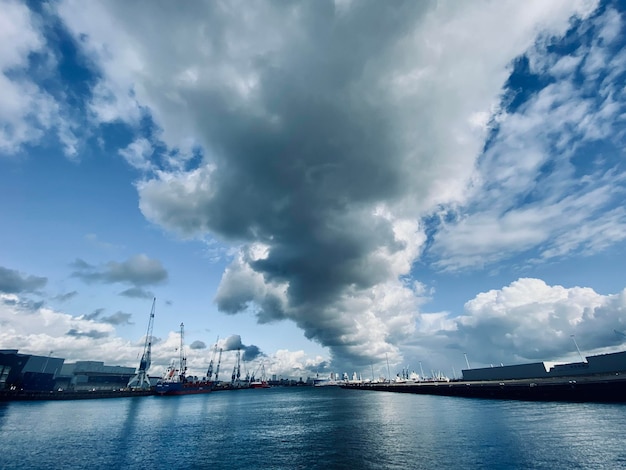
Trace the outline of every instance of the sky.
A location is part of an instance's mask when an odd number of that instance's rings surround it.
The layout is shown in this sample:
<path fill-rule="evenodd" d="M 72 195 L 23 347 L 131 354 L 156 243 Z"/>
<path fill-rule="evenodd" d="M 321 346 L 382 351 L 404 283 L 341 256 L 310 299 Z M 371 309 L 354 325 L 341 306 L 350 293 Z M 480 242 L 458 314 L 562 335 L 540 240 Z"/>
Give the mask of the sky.
<path fill-rule="evenodd" d="M 159 375 L 179 351 L 181 322 L 190 372 L 202 376 L 217 347 L 223 348 L 222 369 L 229 376 L 239 349 L 244 359 L 243 370 L 297 378 L 337 372 L 381 377 L 407 369 L 458 376 L 462 368 L 541 361 L 577 361 L 581 356 L 622 350 L 626 341 L 626 159 L 626 4 L 621 1 L 561 0 L 550 1 L 265 1 L 43 1 L 0 0 L 0 349 L 135 367 L 143 351 L 153 299 L 155 303 L 151 375 Z"/>

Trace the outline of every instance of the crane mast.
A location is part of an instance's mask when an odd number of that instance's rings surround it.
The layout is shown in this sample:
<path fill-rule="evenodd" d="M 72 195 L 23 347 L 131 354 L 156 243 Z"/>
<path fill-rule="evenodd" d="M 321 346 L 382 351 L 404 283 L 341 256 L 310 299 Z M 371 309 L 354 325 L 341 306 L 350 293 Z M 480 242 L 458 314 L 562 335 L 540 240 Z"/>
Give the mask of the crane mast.
<path fill-rule="evenodd" d="M 220 367 L 223 348 L 219 348 L 219 353 L 217 365 L 215 375 L 215 381 L 217 384 L 218 380 L 219 372 Z"/>
<path fill-rule="evenodd" d="M 239 349 L 237 352 L 237 358 L 236 375 L 236 379 L 239 383 L 240 380 L 240 376 L 241 360 L 241 353 Z"/>
<path fill-rule="evenodd" d="M 238 383 L 240 379 L 240 359 L 241 355 L 240 350 L 237 350 L 236 359 L 236 363 L 233 369 L 232 377 L 231 383 L 235 384 L 236 379 Z"/>
<path fill-rule="evenodd" d="M 180 328 L 180 341 L 179 358 L 179 362 L 180 366 L 179 371 L 181 382 L 185 382 L 186 373 L 187 369 L 186 362 L 187 361 L 184 349 L 184 325 L 181 321 Z"/>
<path fill-rule="evenodd" d="M 149 318 L 149 321 L 146 335 L 143 353 L 135 376 L 129 381 L 127 386 L 128 388 L 149 389 L 151 385 L 147 372 L 151 365 L 151 347 L 155 310 L 156 297 L 154 298 Z"/>
<path fill-rule="evenodd" d="M 213 371 L 214 362 L 216 354 L 217 354 L 218 346 L 217 342 L 219 341 L 219 336 L 218 336 L 213 352 L 211 360 L 209 364 L 209 365 L 207 373 L 207 381 L 210 381 L 212 377 Z"/>

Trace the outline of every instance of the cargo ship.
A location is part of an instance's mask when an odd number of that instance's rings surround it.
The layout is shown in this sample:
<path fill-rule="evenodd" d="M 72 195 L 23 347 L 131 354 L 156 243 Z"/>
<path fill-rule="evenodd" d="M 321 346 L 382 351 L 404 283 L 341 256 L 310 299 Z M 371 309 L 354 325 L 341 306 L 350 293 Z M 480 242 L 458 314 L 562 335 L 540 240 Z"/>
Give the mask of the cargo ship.
<path fill-rule="evenodd" d="M 614 353 L 589 356 L 580 362 L 560 364 L 546 362 L 463 370 L 463 378 L 447 381 L 405 381 L 401 383 L 389 382 L 348 382 L 340 384 L 341 388 L 351 389 L 478 398 L 509 399 L 537 401 L 610 402 L 626 402 L 626 351 Z"/>
<path fill-rule="evenodd" d="M 178 363 L 174 359 L 163 375 L 157 383 L 155 387 L 155 393 L 160 396 L 178 395 L 199 394 L 210 393 L 213 389 L 213 384 L 210 380 L 193 377 L 187 376 L 186 357 L 184 347 L 184 323 L 180 324 L 180 342 Z"/>

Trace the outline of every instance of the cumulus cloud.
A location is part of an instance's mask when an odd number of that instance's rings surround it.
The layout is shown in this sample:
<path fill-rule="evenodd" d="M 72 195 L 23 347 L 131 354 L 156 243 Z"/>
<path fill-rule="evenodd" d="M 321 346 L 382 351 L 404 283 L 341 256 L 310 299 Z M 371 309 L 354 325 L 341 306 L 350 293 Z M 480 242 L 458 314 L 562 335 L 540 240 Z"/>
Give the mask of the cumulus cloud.
<path fill-rule="evenodd" d="M 512 60 L 521 55 L 538 56 L 537 38 L 559 38 L 569 29 L 572 17 L 587 18 L 597 5 L 593 1 L 432 3 L 408 2 L 390 6 L 381 2 L 356 2 L 337 10 L 333 2 L 283 3 L 209 3 L 164 4 L 147 18 L 143 2 L 76 3 L 70 0 L 57 3 L 58 13 L 86 55 L 100 68 L 100 79 L 92 90 L 91 108 L 101 123 L 119 120 L 136 127 L 146 109 L 160 130 L 156 138 L 171 151 L 169 162 L 137 183 L 141 210 L 148 219 L 184 237 L 210 236 L 240 247 L 223 276 L 215 299 L 220 309 L 231 314 L 252 310 L 261 322 L 292 320 L 307 336 L 330 348 L 335 356 L 361 365 L 401 355 L 396 345 L 413 335 L 423 297 L 420 286 L 407 281 L 413 264 L 427 248 L 427 227 L 419 219 L 445 208 L 476 204 L 467 186 L 479 185 L 496 158 L 487 153 L 476 173 L 476 162 L 491 135 L 490 117 L 500 112 L 502 92 L 511 73 Z M 473 253 L 470 246 L 454 251 L 457 226 L 502 226 L 506 213 L 474 210 L 474 218 L 444 227 L 431 252 L 441 254 L 441 268 L 461 264 L 462 256 L 489 258 L 501 245 Z M 511 245 L 527 247 L 544 242 L 539 222 L 520 230 L 533 213 L 519 212 L 508 216 L 511 229 L 498 231 Z M 501 121 L 499 133 L 488 152 L 512 148 L 526 112 L 518 110 L 516 115 Z M 563 102 L 565 85 L 537 100 L 532 116 L 541 116 L 541 102 L 562 103 L 560 113 L 547 114 L 556 121 L 567 111 L 573 120 L 586 110 Z M 76 273 L 82 279 L 113 283 L 128 276 L 128 265 L 116 265 L 97 270 L 86 268 Z M 121 152 L 132 166 L 144 168 L 154 142 L 138 139 Z M 548 198 L 553 211 L 575 212 L 585 198 L 568 201 L 562 196 Z M 172 154 L 188 155 L 192 146 L 201 147 L 203 159 L 172 166 Z M 533 146 L 523 157 L 531 181 L 542 158 Z M 613 115 L 608 101 L 602 108 L 608 117 L 585 126 L 587 135 L 603 131 Z M 590 182 L 585 193 L 600 206 L 604 188 Z M 497 164 L 496 182 L 507 182 L 504 163 Z M 604 29 L 607 42 L 619 28 L 610 20 Z M 563 63 L 557 68 L 562 75 L 577 65 Z M 595 69 L 591 61 L 585 61 L 588 73 Z"/>
<path fill-rule="evenodd" d="M 589 354 L 619 349 L 626 341 L 626 337 L 615 334 L 615 330 L 622 331 L 626 326 L 626 290 L 616 294 L 602 295 L 589 288 L 579 287 L 566 288 L 558 285 L 551 286 L 539 279 L 521 278 L 507 286 L 481 293 L 466 303 L 463 315 L 455 317 L 438 314 L 420 328 L 423 336 L 437 336 L 439 340 L 447 343 L 458 359 L 466 351 L 473 363 L 492 364 L 564 359 L 578 360 L 573 334 L 583 353 Z"/>
<path fill-rule="evenodd" d="M 218 348 L 224 351 L 232 351 L 242 349 L 243 346 L 240 335 L 231 335 L 224 339 L 218 340 Z"/>
<path fill-rule="evenodd" d="M 324 358 L 320 356 L 313 358 L 308 357 L 304 351 L 290 351 L 281 349 L 271 356 L 271 364 L 265 371 L 271 375 L 275 374 L 278 377 L 301 377 L 305 379 L 308 377 L 315 377 L 319 372 L 320 377 L 324 372 L 333 372 L 328 366 L 329 364 L 328 358 Z"/>
<path fill-rule="evenodd" d="M 259 347 L 255 345 L 249 345 L 251 346 L 246 346 L 242 355 L 242 360 L 248 362 L 252 361 L 258 358 L 259 357 L 263 356 L 263 354 Z"/>
<path fill-rule="evenodd" d="M 222 349 L 222 351 L 242 351 L 241 360 L 244 361 L 252 361 L 263 355 L 263 354 L 259 347 L 255 345 L 246 345 L 242 343 L 241 336 L 236 334 L 217 341 L 216 345 L 217 349 Z"/>
<path fill-rule="evenodd" d="M 119 357 L 114 351 L 116 347 L 120 346 L 120 340 L 116 341 L 109 337 L 114 331 L 111 325 L 102 324 L 83 318 L 77 318 L 45 307 L 41 304 L 34 305 L 15 295 L 0 294 L 0 343 L 18 349 L 46 355 L 51 350 L 60 355 L 64 355 L 75 360 L 103 360 L 97 357 Z M 87 342 L 86 338 L 96 338 L 97 342 Z M 89 350 L 90 343 L 93 349 Z"/>
<path fill-rule="evenodd" d="M 0 294 L 0 344 L 7 348 L 17 349 L 24 353 L 46 355 L 53 350 L 56 356 L 65 358 L 67 362 L 86 360 L 103 361 L 107 364 L 136 367 L 139 363 L 145 339 L 132 343 L 116 335 L 114 326 L 127 323 L 131 315 L 121 312 L 106 316 L 103 309 L 98 309 L 90 314 L 77 317 L 45 307 L 42 303 L 34 303 L 15 294 Z M 171 361 L 179 357 L 180 335 L 179 331 L 172 331 L 164 338 L 152 337 L 152 365 L 150 375 L 160 375 Z M 207 355 L 206 344 L 201 340 L 193 340 L 186 353 L 190 373 L 201 376 L 206 370 L 210 359 Z M 224 354 L 222 364 L 224 372 L 234 366 L 234 357 Z M 254 352 L 256 346 L 248 346 L 242 345 L 239 337 L 239 344 L 244 351 Z M 238 336 L 228 343 L 237 346 Z M 285 370 L 285 376 L 293 376 Z"/>
<path fill-rule="evenodd" d="M 152 259 L 142 253 L 134 256 L 123 262 L 119 262 L 111 261 L 102 266 L 97 267 L 93 266 L 81 259 L 78 259 L 71 265 L 76 269 L 72 275 L 88 283 L 98 282 L 110 284 L 115 283 L 126 283 L 131 284 L 138 288 L 142 286 L 154 284 L 162 282 L 166 280 L 168 276 L 167 271 L 164 269 L 159 260 Z M 127 296 L 130 294 L 135 295 L 142 291 L 136 290 L 134 291 L 125 291 Z"/>
<path fill-rule="evenodd" d="M 0 293 L 12 293 L 33 292 L 45 287 L 48 278 L 30 275 L 24 275 L 15 270 L 0 266 Z"/>

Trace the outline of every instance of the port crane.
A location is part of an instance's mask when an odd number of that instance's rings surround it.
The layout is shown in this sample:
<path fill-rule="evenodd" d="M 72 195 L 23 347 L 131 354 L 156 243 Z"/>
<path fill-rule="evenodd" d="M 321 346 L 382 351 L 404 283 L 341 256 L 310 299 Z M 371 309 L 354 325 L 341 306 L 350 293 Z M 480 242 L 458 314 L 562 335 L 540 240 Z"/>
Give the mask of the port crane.
<path fill-rule="evenodd" d="M 218 350 L 218 347 L 219 335 L 216 341 L 211 360 L 208 367 L 207 374 L 207 381 L 211 381 L 211 380 L 213 373 L 214 360 Z M 216 371 L 216 376 L 217 376 L 217 372 Z M 216 378 L 217 381 L 217 377 Z"/>
<path fill-rule="evenodd" d="M 149 318 L 149 322 L 145 339 L 144 349 L 136 375 L 130 379 L 127 386 L 128 388 L 149 389 L 151 385 L 147 372 L 151 364 L 151 348 L 155 311 L 156 298 L 154 298 Z"/>
<path fill-rule="evenodd" d="M 180 353 L 179 360 L 179 376 L 181 381 L 184 382 L 186 377 L 187 367 L 187 360 L 184 348 L 184 325 L 181 321 L 180 328 L 180 344 L 179 355 Z"/>
<path fill-rule="evenodd" d="M 236 359 L 236 363 L 233 369 L 232 378 L 231 384 L 235 384 L 235 380 L 240 381 L 240 365 L 241 353 L 239 349 L 237 350 Z"/>

